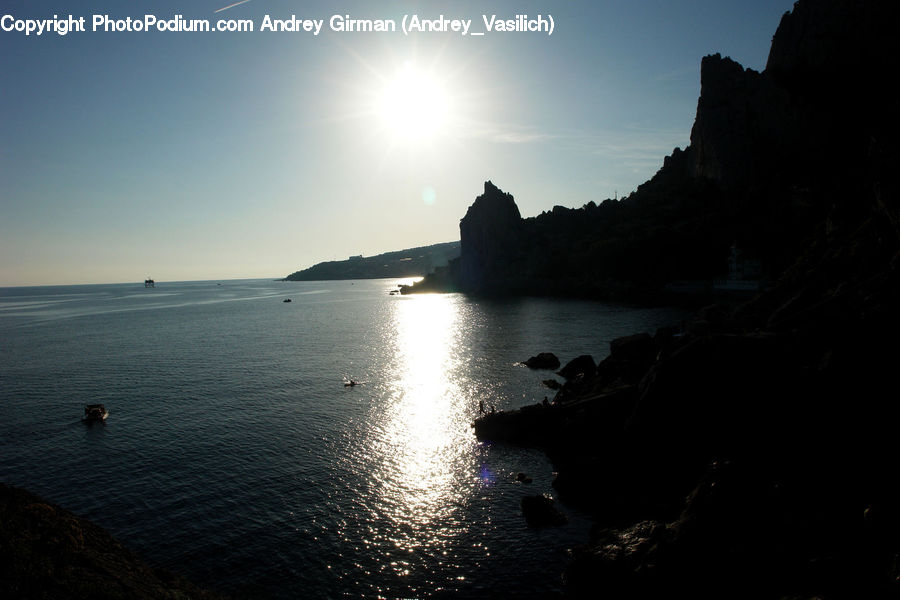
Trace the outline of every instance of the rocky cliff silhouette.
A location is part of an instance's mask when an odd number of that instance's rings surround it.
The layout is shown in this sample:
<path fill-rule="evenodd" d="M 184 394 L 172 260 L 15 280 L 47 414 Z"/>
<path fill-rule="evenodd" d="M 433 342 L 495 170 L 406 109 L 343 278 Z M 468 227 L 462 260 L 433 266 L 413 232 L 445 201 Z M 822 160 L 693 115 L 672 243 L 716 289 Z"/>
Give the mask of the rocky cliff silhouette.
<path fill-rule="evenodd" d="M 657 174 L 626 198 L 587 204 L 578 210 L 559 207 L 533 218 L 521 219 L 511 197 L 490 182 L 460 224 L 462 244 L 460 265 L 433 282 L 426 280 L 420 289 L 439 288 L 491 294 L 553 294 L 653 300 L 668 283 L 679 280 L 710 280 L 725 276 L 729 248 L 735 243 L 762 262 L 765 277 L 776 281 L 826 227 L 851 226 L 875 207 L 873 196 L 877 165 L 888 160 L 898 124 L 889 74 L 897 67 L 898 44 L 890 29 L 896 9 L 887 1 L 799 1 L 792 12 L 785 14 L 776 32 L 765 71 L 758 73 L 716 53 L 701 62 L 701 91 L 689 147 L 672 151 Z"/>
<path fill-rule="evenodd" d="M 616 598 L 899 598 L 900 590 L 900 455 L 895 449 L 900 412 L 894 371 L 900 327 L 900 212 L 896 180 L 898 126 L 889 73 L 897 72 L 896 10 L 883 1 L 800 0 L 778 25 L 765 72 L 758 74 L 716 54 L 703 59 L 701 96 L 689 147 L 668 157 L 657 175 L 624 201 L 523 220 L 522 231 L 544 228 L 568 215 L 611 236 L 576 235 L 576 244 L 593 239 L 592 256 L 607 260 L 619 250 L 635 266 L 652 257 L 667 266 L 642 279 L 606 265 L 583 270 L 650 286 L 692 268 L 698 273 L 714 266 L 702 256 L 732 236 L 759 252 L 772 278 L 772 288 L 740 306 L 708 306 L 680 326 L 615 340 L 602 363 L 565 384 L 551 403 L 483 417 L 474 424 L 480 438 L 541 446 L 551 454 L 559 474 L 554 484 L 561 497 L 595 513 L 598 522 L 565 575 L 569 596 Z M 674 233 L 641 235 L 669 221 Z M 690 268 L 678 262 L 693 255 L 700 261 Z"/>
<path fill-rule="evenodd" d="M 460 241 L 462 246 L 466 247 L 466 252 L 460 256 L 459 280 L 462 288 L 478 290 L 489 287 L 493 280 L 506 278 L 508 265 L 516 260 L 519 241 L 522 234 L 522 220 L 512 195 L 504 193 L 489 181 L 484 184 L 484 193 L 476 199 L 460 222 Z"/>

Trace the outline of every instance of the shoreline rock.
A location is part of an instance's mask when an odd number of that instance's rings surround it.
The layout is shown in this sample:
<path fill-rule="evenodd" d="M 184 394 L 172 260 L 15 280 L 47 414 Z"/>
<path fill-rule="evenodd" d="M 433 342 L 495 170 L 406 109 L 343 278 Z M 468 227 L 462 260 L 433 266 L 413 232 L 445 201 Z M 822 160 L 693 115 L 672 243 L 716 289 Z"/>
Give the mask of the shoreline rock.
<path fill-rule="evenodd" d="M 553 499 L 546 495 L 541 494 L 522 497 L 521 506 L 523 515 L 529 526 L 536 527 L 558 526 L 565 524 L 569 520 L 555 507 Z"/>
<path fill-rule="evenodd" d="M 557 374 L 567 380 L 571 380 L 580 377 L 584 377 L 588 378 L 593 377 L 596 371 L 596 364 L 590 355 L 581 355 L 568 362 Z"/>
<path fill-rule="evenodd" d="M 547 352 L 543 352 L 531 357 L 521 363 L 533 370 L 544 369 L 555 369 L 559 367 L 561 363 L 555 354 Z"/>
<path fill-rule="evenodd" d="M 168 600 L 174 598 L 193 598 L 201 600 L 221 600 L 226 597 L 201 588 L 182 578 L 162 570 L 151 568 L 100 527 L 23 489 L 0 483 L 0 581 L 7 598 L 35 598 Z"/>

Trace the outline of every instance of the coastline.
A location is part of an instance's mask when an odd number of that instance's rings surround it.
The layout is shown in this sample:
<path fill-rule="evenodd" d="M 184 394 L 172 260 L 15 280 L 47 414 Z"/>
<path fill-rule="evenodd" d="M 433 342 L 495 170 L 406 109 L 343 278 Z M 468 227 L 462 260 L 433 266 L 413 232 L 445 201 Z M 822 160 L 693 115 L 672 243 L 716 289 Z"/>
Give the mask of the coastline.
<path fill-rule="evenodd" d="M 569 596 L 737 598 L 897 598 L 900 594 L 900 489 L 895 476 L 900 464 L 894 445 L 900 413 L 896 393 L 894 341 L 900 331 L 900 222 L 895 174 L 897 115 L 886 105 L 885 56 L 896 61 L 896 39 L 888 27 L 896 8 L 878 0 L 856 3 L 799 1 L 782 19 L 774 35 L 766 69 L 760 74 L 716 53 L 701 63 L 701 91 L 689 148 L 673 152 L 657 175 L 626 200 L 581 209 L 583 218 L 604 209 L 628 232 L 657 225 L 670 251 L 648 253 L 670 267 L 656 272 L 682 280 L 678 237 L 667 236 L 670 214 L 693 215 L 693 236 L 683 237 L 709 262 L 714 243 L 699 232 L 721 218 L 708 232 L 737 232 L 733 256 L 753 245 L 769 286 L 741 305 L 708 305 L 677 329 L 615 339 L 608 358 L 565 384 L 552 403 L 480 418 L 474 425 L 480 438 L 542 447 L 559 469 L 554 485 L 561 498 L 594 512 L 597 520 L 588 545 L 577 550 L 565 576 Z M 488 184 L 461 224 L 463 248 L 458 280 L 473 287 L 519 286 L 520 281 L 496 282 L 512 263 L 539 273 L 548 253 L 540 240 L 563 247 L 565 236 L 520 238 L 525 229 L 552 231 L 551 215 L 529 224 L 520 219 L 511 197 Z M 619 268 L 614 258 L 645 249 L 640 238 L 573 265 L 586 271 Z M 628 210 L 647 218 L 634 222 L 620 216 Z M 515 249 L 537 248 L 528 261 Z"/>
<path fill-rule="evenodd" d="M 891 474 L 898 468 L 891 427 L 900 416 L 895 404 L 883 401 L 884 390 L 891 388 L 890 356 L 877 350 L 899 327 L 888 306 L 870 303 L 886 289 L 898 292 L 894 268 L 872 264 L 876 274 L 851 276 L 835 265 L 844 258 L 840 252 L 819 262 L 809 257 L 802 265 L 773 290 L 737 307 L 709 306 L 678 327 L 617 339 L 610 344 L 610 356 L 566 381 L 548 406 L 539 404 L 477 419 L 473 424 L 479 439 L 542 448 L 559 471 L 553 485 L 560 499 L 596 515 L 590 543 L 573 551 L 573 561 L 564 574 L 568 596 L 593 597 L 601 590 L 612 597 L 652 597 L 679 592 L 697 597 L 846 597 L 891 598 L 900 593 L 898 489 Z M 813 292 L 811 271 L 833 283 L 845 277 L 856 285 L 836 286 L 825 296 Z"/>

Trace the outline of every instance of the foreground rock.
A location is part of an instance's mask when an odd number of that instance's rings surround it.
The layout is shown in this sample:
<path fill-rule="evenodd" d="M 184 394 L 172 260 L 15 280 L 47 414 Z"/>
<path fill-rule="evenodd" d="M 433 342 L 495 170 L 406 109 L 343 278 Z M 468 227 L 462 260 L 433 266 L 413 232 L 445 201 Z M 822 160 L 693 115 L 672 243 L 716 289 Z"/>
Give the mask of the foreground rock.
<path fill-rule="evenodd" d="M 629 526 L 595 530 L 591 545 L 576 550 L 575 559 L 564 575 L 571 596 L 592 597 L 599 588 L 607 598 L 681 597 L 712 598 L 820 597 L 825 598 L 897 598 L 900 570 L 885 536 L 897 534 L 866 517 L 872 509 L 849 504 L 843 490 L 835 494 L 835 482 L 818 487 L 805 486 L 784 478 L 782 470 L 761 470 L 744 462 L 714 462 L 686 500 L 682 512 L 670 522 L 647 519 Z"/>
<path fill-rule="evenodd" d="M 109 599 L 167 600 L 175 598 L 213 600 L 221 597 L 164 571 L 151 569 L 101 528 L 24 490 L 0 484 L 0 580 L 4 598 L 29 599 Z"/>
<path fill-rule="evenodd" d="M 596 370 L 596 364 L 590 355 L 581 355 L 568 362 L 557 374 L 566 379 L 574 379 L 578 377 L 589 377 L 593 376 Z"/>
<path fill-rule="evenodd" d="M 729 314 L 699 334 L 687 322 L 682 330 L 639 338 L 654 347 L 636 354 L 621 351 L 633 342 L 618 342 L 595 376 L 568 382 L 548 407 L 539 404 L 479 418 L 474 427 L 479 438 L 546 448 L 559 472 L 554 485 L 561 498 L 596 513 L 599 524 L 590 545 L 578 550 L 565 578 L 570 596 L 619 598 L 685 596 L 699 598 L 821 597 L 826 598 L 900 598 L 900 490 L 895 475 L 900 469 L 900 458 L 893 448 L 900 407 L 877 390 L 895 389 L 889 365 L 893 355 L 879 351 L 900 329 L 888 306 L 861 319 L 857 310 L 836 320 L 833 306 L 853 306 L 855 297 L 871 299 L 874 291 L 864 284 L 809 306 L 805 303 L 778 312 L 778 328 L 745 330 L 749 316 L 761 309 L 756 302 L 731 310 L 722 307 L 708 312 Z M 869 284 L 881 289 L 888 281 L 876 278 Z M 900 298 L 900 286 L 895 279 L 889 287 Z"/>
<path fill-rule="evenodd" d="M 548 449 L 570 443 L 569 436 L 583 434 L 602 443 L 599 437 L 607 433 L 607 428 L 617 426 L 632 410 L 637 398 L 635 386 L 621 386 L 580 396 L 564 401 L 555 401 L 550 404 L 539 404 L 529 405 L 513 411 L 502 411 L 482 416 L 472 424 L 479 438 L 491 441 L 508 442 Z M 557 399 L 569 389 L 564 386 L 557 394 Z"/>

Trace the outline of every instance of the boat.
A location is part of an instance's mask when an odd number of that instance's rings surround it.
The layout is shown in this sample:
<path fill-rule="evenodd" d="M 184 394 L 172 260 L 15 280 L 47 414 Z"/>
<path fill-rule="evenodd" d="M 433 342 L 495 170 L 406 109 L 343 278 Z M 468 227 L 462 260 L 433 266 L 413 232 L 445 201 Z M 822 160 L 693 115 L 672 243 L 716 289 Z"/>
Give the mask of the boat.
<path fill-rule="evenodd" d="M 86 404 L 84 407 L 84 412 L 83 421 L 104 421 L 108 416 L 109 412 L 103 404 Z"/>
<path fill-rule="evenodd" d="M 289 298 L 287 298 L 283 300 L 284 303 L 288 303 L 293 301 Z"/>

